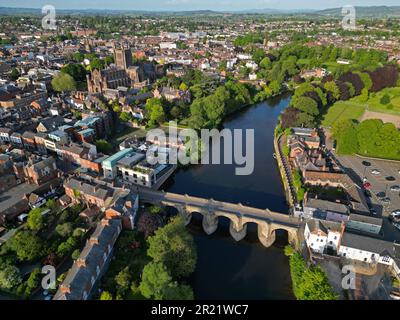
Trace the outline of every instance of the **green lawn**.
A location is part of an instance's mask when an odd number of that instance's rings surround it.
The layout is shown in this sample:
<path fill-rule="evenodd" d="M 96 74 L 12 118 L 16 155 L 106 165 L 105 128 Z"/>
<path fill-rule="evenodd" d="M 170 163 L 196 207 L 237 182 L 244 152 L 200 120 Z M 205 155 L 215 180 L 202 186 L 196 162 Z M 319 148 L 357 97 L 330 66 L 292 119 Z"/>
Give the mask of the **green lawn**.
<path fill-rule="evenodd" d="M 362 103 L 364 106 L 365 104 L 369 111 L 386 113 L 391 114 L 400 115 L 400 87 L 395 87 L 393 88 L 387 88 L 379 92 L 375 93 L 371 93 L 369 98 L 367 102 Z M 390 97 L 390 103 L 386 105 L 381 104 L 380 99 L 386 94 Z M 355 97 L 349 101 L 357 103 L 361 103 L 360 97 Z"/>
<path fill-rule="evenodd" d="M 323 115 L 322 125 L 326 127 L 330 127 L 337 121 L 345 119 L 352 119 L 359 120 L 366 110 L 374 112 L 397 115 L 400 115 L 400 87 L 396 87 L 394 88 L 387 88 L 379 92 L 370 94 L 368 101 L 362 103 L 360 96 L 355 97 L 347 101 L 339 101 L 329 108 L 327 114 Z M 390 103 L 384 106 L 380 101 L 385 94 L 389 95 L 391 99 Z"/>
<path fill-rule="evenodd" d="M 358 120 L 362 116 L 365 111 L 365 105 L 359 104 L 349 101 L 337 101 L 334 105 L 330 107 L 327 113 L 323 117 L 322 126 L 327 127 L 332 127 L 332 125 L 338 121 L 346 119 L 353 119 Z"/>

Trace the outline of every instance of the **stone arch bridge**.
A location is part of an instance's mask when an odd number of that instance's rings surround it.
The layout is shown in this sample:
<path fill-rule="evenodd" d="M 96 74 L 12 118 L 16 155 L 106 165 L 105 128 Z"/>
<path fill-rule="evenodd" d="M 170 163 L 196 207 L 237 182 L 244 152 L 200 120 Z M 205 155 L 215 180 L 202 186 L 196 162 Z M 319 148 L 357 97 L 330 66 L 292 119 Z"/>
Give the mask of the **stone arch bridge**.
<path fill-rule="evenodd" d="M 230 234 L 236 241 L 240 241 L 247 235 L 247 223 L 256 223 L 258 227 L 258 237 L 261 243 L 266 247 L 271 246 L 275 241 L 275 230 L 287 230 L 289 243 L 296 245 L 298 244 L 298 231 L 302 222 L 297 218 L 279 213 L 246 206 L 239 204 L 235 204 L 196 197 L 165 192 L 151 189 L 140 188 L 138 189 L 140 201 L 146 203 L 154 205 L 168 206 L 176 208 L 180 215 L 185 219 L 186 225 L 190 223 L 192 216 L 194 212 L 200 213 L 203 217 L 202 225 L 205 232 L 209 235 L 215 232 L 218 227 L 218 217 L 227 217 L 230 221 Z"/>

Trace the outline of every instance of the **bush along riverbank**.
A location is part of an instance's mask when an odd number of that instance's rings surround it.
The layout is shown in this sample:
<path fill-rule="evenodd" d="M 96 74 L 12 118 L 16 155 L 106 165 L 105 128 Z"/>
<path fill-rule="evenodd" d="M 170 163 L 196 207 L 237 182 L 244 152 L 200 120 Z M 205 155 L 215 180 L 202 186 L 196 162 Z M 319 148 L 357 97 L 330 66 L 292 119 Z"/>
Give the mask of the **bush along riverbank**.
<path fill-rule="evenodd" d="M 293 292 L 297 300 L 337 300 L 339 297 L 334 291 L 332 287 L 329 283 L 326 275 L 319 266 L 308 266 L 306 261 L 300 253 L 294 250 L 290 245 L 285 248 L 285 255 L 289 257 L 290 270 L 292 281 Z"/>

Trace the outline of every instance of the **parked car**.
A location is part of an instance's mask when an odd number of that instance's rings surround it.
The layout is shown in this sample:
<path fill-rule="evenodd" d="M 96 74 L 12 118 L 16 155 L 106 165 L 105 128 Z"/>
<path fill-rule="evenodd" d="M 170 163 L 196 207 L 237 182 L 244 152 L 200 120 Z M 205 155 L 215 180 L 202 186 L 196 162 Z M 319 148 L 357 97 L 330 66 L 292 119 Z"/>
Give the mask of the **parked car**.
<path fill-rule="evenodd" d="M 362 164 L 367 167 L 370 167 L 371 165 L 371 163 L 367 161 L 363 161 Z"/>
<path fill-rule="evenodd" d="M 379 198 L 385 198 L 386 197 L 386 193 L 384 192 L 380 192 L 375 195 Z"/>
<path fill-rule="evenodd" d="M 395 210 L 391 212 L 391 216 L 394 217 L 400 217 L 400 210 Z"/>
<path fill-rule="evenodd" d="M 380 199 L 382 203 L 386 204 L 390 204 L 391 202 L 390 198 L 389 197 L 385 197 L 385 198 Z"/>
<path fill-rule="evenodd" d="M 368 182 L 367 182 L 363 184 L 364 189 L 368 189 L 366 190 L 371 189 L 372 185 Z"/>
<path fill-rule="evenodd" d="M 390 176 L 386 177 L 386 180 L 389 181 L 395 181 L 396 179 L 396 178 L 392 176 Z"/>
<path fill-rule="evenodd" d="M 394 186 L 393 186 L 389 189 L 393 192 L 400 192 L 400 186 L 396 185 Z"/>
<path fill-rule="evenodd" d="M 396 229 L 400 231 L 400 223 L 394 223 L 393 225 Z"/>
<path fill-rule="evenodd" d="M 370 172 L 375 175 L 380 175 L 381 172 L 379 170 L 375 169 Z"/>

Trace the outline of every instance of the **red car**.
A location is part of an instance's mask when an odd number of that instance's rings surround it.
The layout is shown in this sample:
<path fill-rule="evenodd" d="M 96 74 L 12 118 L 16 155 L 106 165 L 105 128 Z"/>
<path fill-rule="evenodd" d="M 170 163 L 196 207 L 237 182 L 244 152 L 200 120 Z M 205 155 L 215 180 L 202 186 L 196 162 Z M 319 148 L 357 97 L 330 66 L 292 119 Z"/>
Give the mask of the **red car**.
<path fill-rule="evenodd" d="M 366 190 L 371 189 L 372 185 L 368 182 L 367 182 L 363 184 L 364 189 L 368 189 Z"/>

